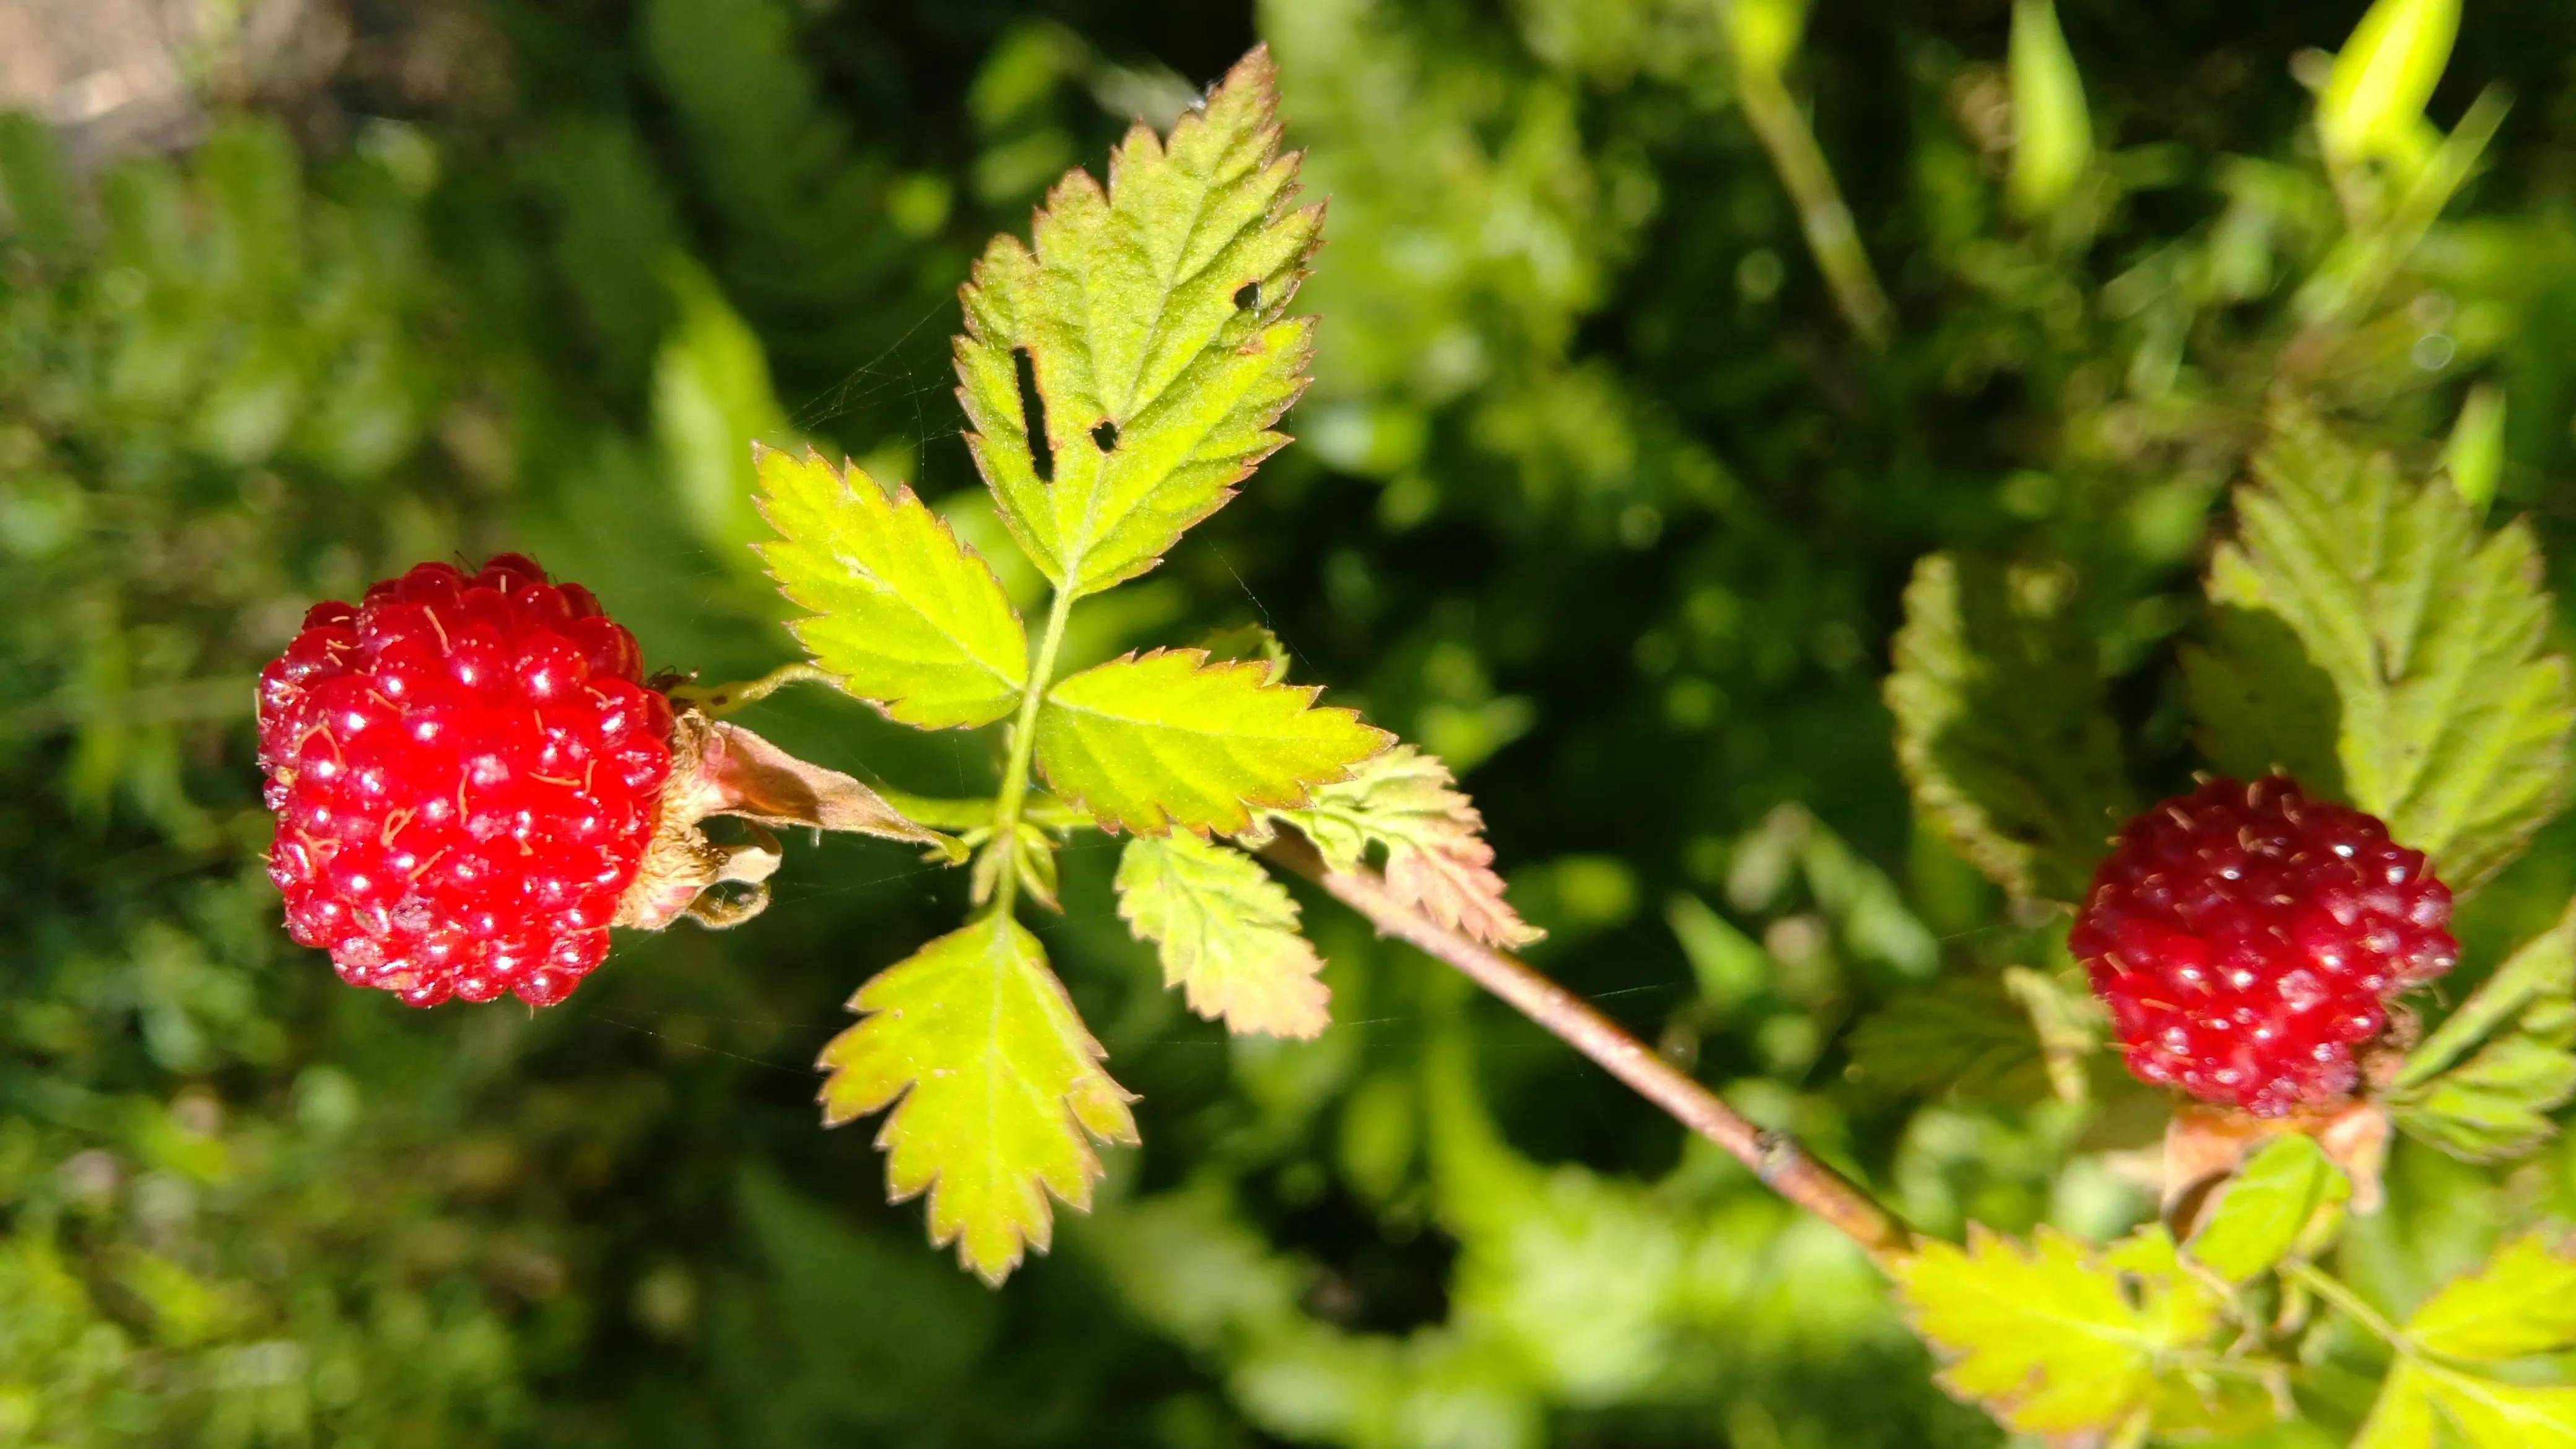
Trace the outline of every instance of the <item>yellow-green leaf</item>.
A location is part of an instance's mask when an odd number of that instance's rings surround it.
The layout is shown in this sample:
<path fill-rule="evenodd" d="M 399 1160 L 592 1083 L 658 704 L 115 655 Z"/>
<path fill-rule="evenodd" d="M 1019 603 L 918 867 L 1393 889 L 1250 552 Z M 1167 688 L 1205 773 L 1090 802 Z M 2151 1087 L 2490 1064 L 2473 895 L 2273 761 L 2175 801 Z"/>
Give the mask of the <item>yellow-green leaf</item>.
<path fill-rule="evenodd" d="M 2567 1242 L 2535 1231 L 2507 1241 L 2479 1270 L 2448 1282 L 2421 1305 L 2405 1327 L 2409 1337 L 2426 1350 L 2458 1359 L 2502 1360 L 2576 1347 L 2576 1253 Z"/>
<path fill-rule="evenodd" d="M 2460 21 L 2461 0 L 2376 0 L 2339 51 L 2318 104 L 2318 127 L 2327 153 L 2335 159 L 2406 156 L 2418 149 L 2417 136 L 2424 123 L 2424 108 L 2448 62 Z"/>
<path fill-rule="evenodd" d="M 1002 718 L 1018 705 L 1029 657 L 1024 628 L 990 568 L 905 486 L 890 495 L 855 464 L 839 470 L 809 448 L 801 457 L 783 451 L 756 449 L 762 511 L 780 537 L 759 546 L 761 555 L 786 597 L 811 613 L 790 626 L 817 664 L 837 675 L 849 693 L 878 704 L 892 719 L 926 728 L 981 725 Z"/>
<path fill-rule="evenodd" d="M 2420 1368 L 2423 1384 L 2472 1449 L 2576 1449 L 2576 1387 L 2544 1386 L 2506 1382 L 2427 1363 Z"/>
<path fill-rule="evenodd" d="M 2239 537 L 2216 553 L 2207 586 L 2215 617 L 2208 646 L 2186 653 L 2185 668 L 2206 754 L 2226 771 L 2250 775 L 2283 765 L 2315 791 L 2338 795 L 2387 821 L 2395 839 L 2429 853 L 2454 891 L 2470 889 L 2503 867 L 2567 804 L 2576 695 L 2566 659 L 2547 645 L 2552 608 L 2532 531 L 2519 521 L 2490 533 L 2448 484 L 2402 477 L 2392 459 L 2352 448 L 2303 406 L 2276 407 L 2269 439 L 2254 460 L 2254 481 L 2236 492 Z"/>
<path fill-rule="evenodd" d="M 1503 882 L 1492 868 L 1493 848 L 1482 838 L 1483 818 L 1440 759 L 1409 745 L 1398 745 L 1364 763 L 1349 779 L 1320 787 L 1306 808 L 1270 812 L 1275 819 L 1297 826 L 1335 870 L 1355 870 L 1367 864 L 1373 847 L 1384 851 L 1383 875 L 1392 894 L 1443 924 L 1494 945 L 1517 948 L 1544 935 L 1523 921 L 1505 898 Z"/>
<path fill-rule="evenodd" d="M 2108 833 L 2129 810 L 2132 795 L 2124 777 L 2117 729 L 2106 712 L 2093 646 L 2074 610 L 2074 582 L 2064 571 L 2015 567 L 1938 554 L 1922 559 L 1905 594 L 1905 616 L 1884 693 L 1896 720 L 1896 751 L 1920 808 L 1957 850 L 2015 896 L 2075 900 L 2085 890 Z"/>
<path fill-rule="evenodd" d="M 2354 1440 L 2350 1449 L 2428 1449 L 2443 1443 L 2444 1428 L 2424 1372 L 2414 1364 L 2400 1360 L 2383 1383 L 2371 1413 Z"/>
<path fill-rule="evenodd" d="M 2230 1281 L 2244 1282 L 2275 1267 L 2292 1249 L 2320 1213 L 2336 1210 L 2351 1197 L 2351 1184 L 2311 1136 L 2294 1132 L 2275 1136 L 2253 1154 L 2232 1179 L 2188 1247 L 2192 1256 Z"/>
<path fill-rule="evenodd" d="M 968 330 L 956 349 L 971 450 L 1015 535 L 1049 579 L 1080 596 L 1149 570 L 1183 531 L 1230 499 L 1234 486 L 1286 439 L 1271 426 L 1306 386 L 1312 321 L 1286 312 L 1320 237 L 1321 207 L 1294 207 L 1298 156 L 1280 154 L 1273 62 L 1257 48 L 1164 140 L 1139 124 L 1112 154 L 1107 187 L 1077 169 L 1055 187 L 1036 219 L 1032 246 L 1001 236 L 987 250 L 962 294 Z"/>
<path fill-rule="evenodd" d="M 2016 131 L 2007 191 L 2016 211 L 2025 217 L 2040 216 L 2060 205 L 2092 163 L 2093 138 L 2080 75 L 2062 32 L 2053 0 L 2015 0 L 2009 44 L 2009 77 Z"/>
<path fill-rule="evenodd" d="M 1038 715 L 1034 760 L 1052 788 L 1109 828 L 1156 836 L 1174 829 L 1232 834 L 1249 826 L 1253 810 L 1302 807 L 1315 787 L 1347 778 L 1355 766 L 1384 749 L 1392 737 L 1361 722 L 1354 710 L 1313 705 L 1319 689 L 1270 683 L 1268 665 L 1252 661 L 1211 662 L 1202 650 L 1157 651 L 1121 658 L 1068 677 L 1051 688 Z"/>
<path fill-rule="evenodd" d="M 1888 1267 L 1914 1324 L 1945 1364 L 1940 1381 L 1954 1394 L 1987 1407 L 2012 1430 L 2042 1435 L 2113 1429 L 2152 1407 L 2167 1352 L 2196 1344 L 2216 1328 L 2216 1313 L 2197 1287 L 2171 1274 L 2169 1241 L 2153 1256 L 2131 1255 L 2120 1263 L 2057 1230 L 2042 1227 L 2027 1246 L 1972 1225 L 1965 1247 L 1931 1241 Z M 2136 1301 L 2124 1290 L 2123 1271 L 2144 1282 Z"/>
<path fill-rule="evenodd" d="M 818 1064 L 830 1073 L 820 1098 L 827 1126 L 893 1107 L 876 1139 L 886 1153 L 889 1194 L 897 1202 L 927 1191 L 929 1232 L 935 1246 L 956 1241 L 962 1264 L 996 1285 L 1021 1262 L 1025 1246 L 1045 1251 L 1052 1237 L 1049 1195 L 1085 1209 L 1101 1167 L 1088 1139 L 1131 1144 L 1138 1139 L 1127 1093 L 1101 1068 L 1103 1050 L 1087 1031 L 1032 934 L 1007 917 L 992 914 L 938 940 L 869 981 L 849 1002 L 865 1018 L 829 1042 Z"/>
<path fill-rule="evenodd" d="M 1284 888 L 1247 855 L 1183 831 L 1160 837 L 1137 836 L 1124 847 L 1116 877 L 1120 914 L 1139 938 L 1157 943 L 1167 986 L 1182 986 L 1190 1008 L 1205 1018 L 1224 1020 L 1230 1030 L 1309 1039 L 1328 1025 L 1328 989 L 1316 978 L 1324 963 L 1298 930 L 1299 907 Z"/>
<path fill-rule="evenodd" d="M 2483 382 L 2470 388 L 2442 453 L 2441 464 L 2453 487 L 2474 514 L 2483 516 L 2497 494 L 2505 461 L 2507 396 L 2502 386 Z"/>

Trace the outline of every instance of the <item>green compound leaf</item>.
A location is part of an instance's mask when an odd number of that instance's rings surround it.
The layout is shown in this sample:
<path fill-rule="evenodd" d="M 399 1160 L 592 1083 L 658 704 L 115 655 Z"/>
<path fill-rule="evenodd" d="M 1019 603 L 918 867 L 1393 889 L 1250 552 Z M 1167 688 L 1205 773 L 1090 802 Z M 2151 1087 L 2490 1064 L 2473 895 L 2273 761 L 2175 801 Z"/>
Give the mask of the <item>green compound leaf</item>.
<path fill-rule="evenodd" d="M 2398 1124 L 2417 1137 L 2473 1162 L 2518 1158 L 2556 1132 L 2548 1114 L 2576 1095 L 2576 903 L 2570 909 L 2557 924 L 2516 951 L 2468 1000 L 2410 1054 L 2388 1093 Z"/>
<path fill-rule="evenodd" d="M 2519 521 L 2491 534 L 2446 482 L 2401 479 L 2392 460 L 2354 450 L 2300 405 L 2276 406 L 2270 440 L 2253 460 L 2254 481 L 2235 495 L 2241 537 L 2218 550 L 2207 585 L 2216 616 L 2208 646 L 2184 657 L 2205 753 L 2228 772 L 2251 776 L 2277 765 L 2387 821 L 2394 837 L 2431 855 L 2454 890 L 2466 891 L 2504 867 L 2567 802 L 2576 695 L 2565 658 L 2545 649 L 2552 609 L 2532 532 Z"/>
<path fill-rule="evenodd" d="M 2424 1349 L 2459 1360 L 2503 1360 L 2576 1348 L 2576 1245 L 2534 1231 L 2508 1241 L 2477 1271 L 2452 1280 L 2425 1301 L 2405 1326 L 2408 1337 Z"/>
<path fill-rule="evenodd" d="M 876 1139 L 886 1152 L 889 1195 L 896 1202 L 928 1191 L 928 1230 L 935 1246 L 955 1241 L 963 1265 L 996 1286 L 1021 1262 L 1025 1245 L 1047 1250 L 1053 1226 L 1047 1193 L 1085 1210 L 1101 1166 L 1085 1134 L 1104 1142 L 1138 1141 L 1127 1093 L 1101 1068 L 1102 1048 L 1088 1033 L 1032 934 L 1005 916 L 988 916 L 937 940 L 869 981 L 848 1003 L 865 1018 L 829 1042 L 817 1065 L 831 1073 L 820 1096 L 828 1126 L 894 1106 Z"/>
<path fill-rule="evenodd" d="M 2131 810 L 2117 732 L 2105 710 L 2093 645 L 2071 609 L 2072 582 L 2064 573 L 1936 554 L 1921 559 L 1905 597 L 1906 622 L 1897 637 L 1885 696 L 1896 721 L 1898 754 L 1920 808 L 1958 850 L 2016 897 L 2074 900 L 2083 894 L 2108 832 Z"/>
<path fill-rule="evenodd" d="M 1325 963 L 1298 931 L 1299 908 L 1285 888 L 1242 852 L 1181 832 L 1161 837 L 1136 836 L 1124 847 L 1115 880 L 1120 914 L 1139 938 L 1158 944 L 1166 985 L 1183 987 L 1189 1007 L 1204 1018 L 1224 1020 L 1230 1030 L 1311 1040 L 1327 1026 L 1329 990 L 1316 978 Z"/>
<path fill-rule="evenodd" d="M 762 511 L 780 537 L 757 547 L 786 597 L 812 614 L 790 626 L 817 664 L 839 676 L 847 692 L 877 704 L 896 721 L 926 728 L 983 725 L 1007 716 L 1019 703 L 1029 657 L 1023 625 L 990 568 L 905 486 L 889 495 L 855 464 L 837 469 L 810 448 L 801 456 L 755 447 Z"/>
<path fill-rule="evenodd" d="M 1352 709 L 1314 706 L 1318 688 L 1272 684 L 1266 663 L 1210 660 L 1203 650 L 1159 650 L 1110 661 L 1057 682 L 1038 711 L 1034 760 L 1052 788 L 1108 828 L 1155 836 L 1177 829 L 1233 834 L 1250 826 L 1254 810 L 1306 806 L 1315 787 L 1347 778 L 1356 765 L 1385 749 L 1393 737 L 1362 722 Z"/>
<path fill-rule="evenodd" d="M 1140 124 L 1112 154 L 1107 188 L 1079 169 L 1059 183 L 1036 218 L 1032 248 L 1007 235 L 993 241 L 961 294 L 968 328 L 955 353 L 972 452 L 1014 534 L 1051 581 L 1078 597 L 1148 571 L 1187 528 L 1222 505 L 1259 462 L 1287 440 L 1270 427 L 1305 388 L 1312 320 L 1285 314 L 1320 237 L 1321 206 L 1294 207 L 1298 156 L 1280 154 L 1273 65 L 1265 49 L 1255 49 L 1165 142 Z"/>
<path fill-rule="evenodd" d="M 2351 1198 L 2352 1185 L 2313 1137 L 2293 1132 L 2274 1137 L 2252 1155 L 2228 1185 L 2189 1246 L 2191 1256 L 2230 1281 L 2246 1282 L 2278 1265 L 2289 1254 L 2321 1214 L 2337 1211 Z"/>
<path fill-rule="evenodd" d="M 1505 899 L 1503 882 L 1492 869 L 1493 851 L 1482 835 L 1483 818 L 1441 759 L 1401 743 L 1365 763 L 1346 780 L 1319 788 L 1306 809 L 1269 811 L 1272 819 L 1294 825 L 1313 842 L 1331 869 L 1349 871 L 1366 866 L 1372 846 L 1384 851 L 1383 875 L 1392 894 L 1441 923 L 1493 945 L 1510 948 L 1528 944 L 1545 934 L 1524 922 Z"/>
<path fill-rule="evenodd" d="M 1888 1267 L 1916 1329 L 1946 1363 L 1940 1380 L 1954 1395 L 1982 1405 L 2016 1432 L 2045 1435 L 2112 1430 L 2156 1413 L 2170 1377 L 2169 1353 L 2203 1343 L 2219 1326 L 2216 1301 L 2177 1268 L 2169 1238 L 2151 1232 L 2108 1255 L 2046 1226 L 2026 1246 L 1972 1225 L 1965 1247 L 1933 1241 Z"/>

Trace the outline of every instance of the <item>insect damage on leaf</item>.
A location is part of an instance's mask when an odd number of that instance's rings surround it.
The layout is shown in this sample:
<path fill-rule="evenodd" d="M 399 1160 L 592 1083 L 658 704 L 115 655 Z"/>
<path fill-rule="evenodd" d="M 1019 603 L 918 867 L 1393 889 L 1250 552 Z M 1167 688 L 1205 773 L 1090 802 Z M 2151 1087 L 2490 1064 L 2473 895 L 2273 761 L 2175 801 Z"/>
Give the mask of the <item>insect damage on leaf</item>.
<path fill-rule="evenodd" d="M 1139 124 L 1113 153 L 1106 187 L 1079 169 L 1060 181 L 1036 216 L 1031 243 L 995 238 L 961 292 L 968 329 L 955 346 L 960 397 L 973 427 L 966 440 L 1007 524 L 1050 580 L 1075 596 L 1099 591 L 1150 569 L 1186 529 L 1224 504 L 1244 477 L 1287 440 L 1271 426 L 1306 387 L 1312 320 L 1286 314 L 1320 237 L 1322 206 L 1296 206 L 1298 155 L 1281 153 L 1274 68 L 1266 49 L 1254 49 L 1166 139 Z"/>
<path fill-rule="evenodd" d="M 1181 986 L 1191 1009 L 1207 1019 L 1223 1019 L 1230 1030 L 1311 1039 L 1328 1024 L 1328 989 L 1316 978 L 1324 963 L 1298 931 L 1298 906 L 1287 890 L 1244 853 L 1182 831 L 1161 837 L 1136 836 L 1124 847 L 1116 877 L 1120 914 L 1139 938 L 1157 943 L 1167 986 Z"/>
<path fill-rule="evenodd" d="M 820 1096 L 827 1126 L 893 1107 L 878 1135 L 893 1201 L 928 1192 L 928 1227 L 934 1245 L 956 1242 L 962 1264 L 997 1285 L 1021 1262 L 1025 1247 L 1047 1250 L 1053 1229 L 1048 1194 L 1086 1210 L 1101 1167 L 1088 1139 L 1131 1144 L 1138 1140 L 1128 1094 L 1100 1067 L 1104 1052 L 1083 1024 L 1034 937 L 1016 922 L 996 913 L 936 940 L 866 983 L 849 1004 L 865 1018 L 829 1042 L 817 1065 L 830 1074 Z"/>
<path fill-rule="evenodd" d="M 837 468 L 809 448 L 802 456 L 756 447 L 761 510 L 780 536 L 757 547 L 787 599 L 811 613 L 789 625 L 818 665 L 838 676 L 847 692 L 877 704 L 896 721 L 926 728 L 982 725 L 1006 716 L 1019 703 L 1029 658 L 1025 630 L 988 564 L 957 539 L 948 525 L 905 486 L 889 494 L 855 464 Z"/>
<path fill-rule="evenodd" d="M 1482 837 L 1483 817 L 1441 760 L 1408 744 L 1400 744 L 1362 765 L 1349 779 L 1321 787 L 1308 807 L 1267 811 L 1270 819 L 1294 825 L 1312 841 L 1332 869 L 1349 872 L 1366 866 L 1372 846 L 1385 851 L 1383 871 L 1388 887 L 1403 903 L 1421 910 L 1442 924 L 1493 945 L 1510 948 L 1528 944 L 1545 934 L 1523 921 L 1505 898 L 1503 882 L 1492 868 L 1493 849 Z"/>
<path fill-rule="evenodd" d="M 1200 650 L 1157 650 L 1117 659 L 1066 678 L 1051 688 L 1038 714 L 1034 760 L 1052 788 L 1110 828 L 1157 836 L 1175 829 L 1233 834 L 1250 826 L 1253 809 L 1303 807 L 1316 787 L 1343 780 L 1362 762 L 1386 749 L 1393 737 L 1361 721 L 1354 710 L 1314 705 L 1319 688 L 1272 683 L 1266 663 L 1211 660 Z"/>

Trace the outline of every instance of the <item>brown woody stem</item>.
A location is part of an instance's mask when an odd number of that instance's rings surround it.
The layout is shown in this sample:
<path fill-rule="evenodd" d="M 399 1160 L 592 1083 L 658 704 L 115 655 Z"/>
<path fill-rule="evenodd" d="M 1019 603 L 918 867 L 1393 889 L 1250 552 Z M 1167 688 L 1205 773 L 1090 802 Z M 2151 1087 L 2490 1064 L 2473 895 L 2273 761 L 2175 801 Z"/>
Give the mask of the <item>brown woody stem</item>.
<path fill-rule="evenodd" d="M 1453 967 L 1574 1047 L 1688 1128 L 1728 1151 L 1782 1197 L 1822 1218 L 1874 1254 L 1903 1252 L 1912 1236 L 1903 1223 L 1853 1182 L 1811 1156 L 1788 1135 L 1761 1128 L 1592 1006 L 1520 959 L 1438 924 L 1395 897 L 1375 870 L 1337 871 L 1329 868 L 1308 841 L 1285 832 L 1262 853 L 1277 864 L 1307 877 L 1379 928 Z"/>

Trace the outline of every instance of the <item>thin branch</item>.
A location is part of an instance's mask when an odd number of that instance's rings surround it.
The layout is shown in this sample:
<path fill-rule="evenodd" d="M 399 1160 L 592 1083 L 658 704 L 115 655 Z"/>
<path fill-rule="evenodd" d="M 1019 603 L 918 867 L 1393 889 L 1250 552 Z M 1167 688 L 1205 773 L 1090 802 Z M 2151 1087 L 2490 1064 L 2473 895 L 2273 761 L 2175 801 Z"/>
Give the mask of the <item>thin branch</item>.
<path fill-rule="evenodd" d="M 1801 229 L 1845 319 L 1872 349 L 1886 348 L 1891 306 L 1859 241 L 1853 217 L 1806 118 L 1776 73 L 1745 68 L 1739 70 L 1739 94 L 1747 117 L 1795 204 Z"/>
<path fill-rule="evenodd" d="M 2306 1262 L 2295 1260 L 2282 1265 L 2279 1271 L 2282 1278 L 2299 1284 L 2338 1308 L 2403 1357 L 2418 1358 L 2422 1352 L 2408 1335 L 2343 1283 Z"/>
<path fill-rule="evenodd" d="M 1455 968 L 1581 1052 L 1681 1123 L 1738 1158 L 1778 1194 L 1828 1222 L 1874 1254 L 1902 1252 L 1911 1242 L 1909 1230 L 1864 1190 L 1809 1154 L 1786 1134 L 1762 1129 L 1592 1006 L 1519 959 L 1436 923 L 1396 897 L 1376 870 L 1332 871 L 1308 841 L 1287 831 L 1262 852 L 1269 860 L 1307 877 L 1373 923 L 1382 933 L 1401 939 Z"/>

